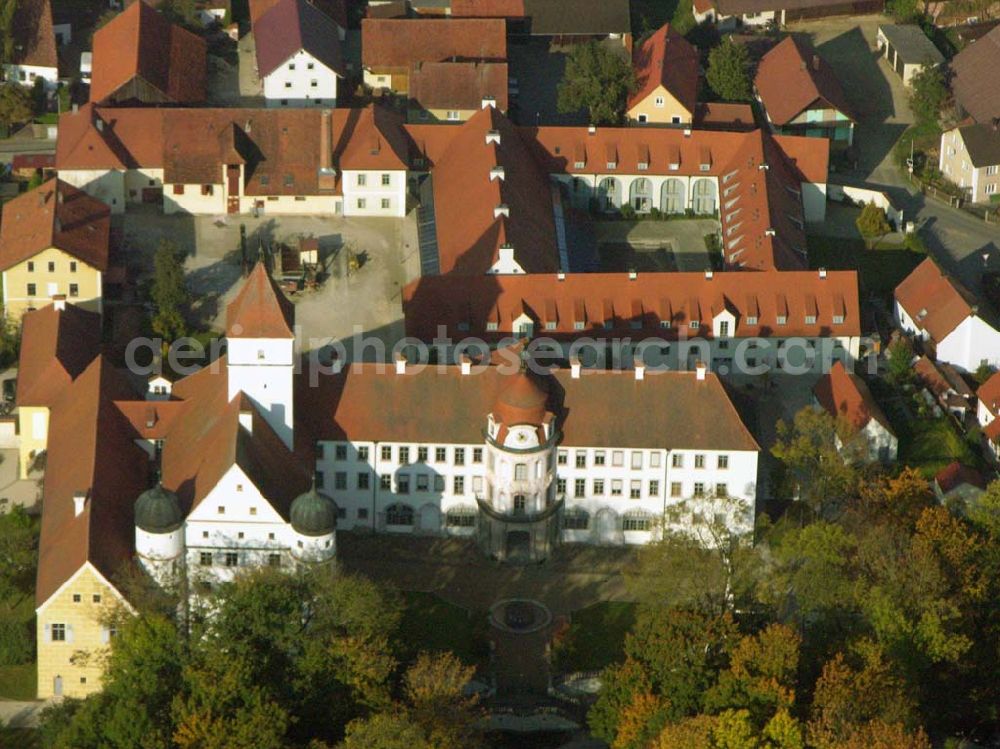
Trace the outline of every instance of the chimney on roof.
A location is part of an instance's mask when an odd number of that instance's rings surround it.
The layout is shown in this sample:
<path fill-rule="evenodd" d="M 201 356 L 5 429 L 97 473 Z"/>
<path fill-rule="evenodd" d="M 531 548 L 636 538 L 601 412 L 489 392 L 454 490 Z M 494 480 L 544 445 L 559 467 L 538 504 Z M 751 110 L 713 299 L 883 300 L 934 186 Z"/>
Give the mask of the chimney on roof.
<path fill-rule="evenodd" d="M 57 311 L 64 311 L 66 303 L 66 295 L 60 294 L 52 297 L 53 308 Z"/>
<path fill-rule="evenodd" d="M 776 235 L 776 231 L 772 228 L 767 228 L 765 231 L 765 236 L 772 237 Z"/>
<path fill-rule="evenodd" d="M 580 358 L 576 355 L 572 355 L 569 359 L 571 375 L 571 379 L 579 379 L 581 372 L 581 363 Z"/>
<path fill-rule="evenodd" d="M 496 108 L 496 102 L 495 97 L 488 95 L 482 97 L 481 102 L 481 109 Z"/>
<path fill-rule="evenodd" d="M 824 280 L 827 276 L 827 269 L 824 267 L 820 267 L 818 270 L 819 278 Z"/>
<path fill-rule="evenodd" d="M 712 280 L 714 276 L 714 271 L 711 269 L 707 269 L 705 272 L 705 279 L 708 280 Z"/>
<path fill-rule="evenodd" d="M 588 126 L 588 134 L 592 135 L 596 134 L 597 130 L 597 126 L 592 124 Z"/>
<path fill-rule="evenodd" d="M 494 218 L 499 218 L 501 215 L 509 217 L 510 213 L 509 206 L 506 204 L 502 203 L 494 206 Z"/>
<path fill-rule="evenodd" d="M 491 129 L 486 132 L 485 138 L 485 144 L 488 145 L 494 143 L 500 146 L 501 140 L 501 135 L 499 131 L 495 129 Z"/>
<path fill-rule="evenodd" d="M 74 114 L 78 113 L 79 109 L 79 107 L 78 103 L 74 103 L 72 106 L 72 111 Z"/>
<path fill-rule="evenodd" d="M 560 281 L 564 281 L 566 277 L 566 273 L 562 271 L 558 271 L 560 272 L 557 272 L 557 280 Z"/>
<path fill-rule="evenodd" d="M 502 266 L 507 267 L 514 263 L 514 247 L 509 243 L 503 243 L 498 249 L 498 263 Z"/>
<path fill-rule="evenodd" d="M 489 176 L 491 182 L 497 179 L 503 181 L 505 177 L 505 170 L 502 165 L 498 165 L 491 168 Z"/>
<path fill-rule="evenodd" d="M 759 170 L 763 171 L 767 171 L 769 168 L 768 164 L 766 162 L 762 162 L 758 167 Z"/>
<path fill-rule="evenodd" d="M 814 54 L 812 58 L 812 65 L 814 70 L 818 71 L 820 68 L 820 58 L 818 55 Z"/>
<path fill-rule="evenodd" d="M 103 129 L 104 125 L 103 120 L 98 117 L 95 117 L 95 126 L 96 128 L 99 132 L 103 132 Z"/>
<path fill-rule="evenodd" d="M 628 274 L 629 280 L 633 281 L 637 279 L 637 272 L 633 270 L 630 270 Z"/>
<path fill-rule="evenodd" d="M 401 375 L 406 373 L 407 361 L 406 355 L 401 352 L 395 353 L 395 373 Z"/>
<path fill-rule="evenodd" d="M 332 132 L 332 114 L 330 110 L 323 110 L 321 114 L 320 146 L 319 163 L 320 169 L 329 169 L 332 165 L 332 152 L 331 154 Z"/>
<path fill-rule="evenodd" d="M 471 371 L 472 361 L 468 354 L 464 353 L 460 355 L 459 359 L 461 374 L 464 375 L 470 375 Z"/>
<path fill-rule="evenodd" d="M 645 366 L 641 361 L 637 361 L 634 366 L 634 375 L 636 380 L 644 380 Z"/>
<path fill-rule="evenodd" d="M 706 377 L 707 369 L 706 365 L 703 361 L 699 360 L 695 364 L 696 381 L 704 381 Z"/>
<path fill-rule="evenodd" d="M 87 492 L 79 490 L 74 493 L 73 497 L 74 507 L 74 517 L 80 516 L 84 510 L 87 498 Z"/>
<path fill-rule="evenodd" d="M 683 131 L 683 136 L 687 138 L 691 137 L 692 131 L 690 128 L 685 128 Z"/>

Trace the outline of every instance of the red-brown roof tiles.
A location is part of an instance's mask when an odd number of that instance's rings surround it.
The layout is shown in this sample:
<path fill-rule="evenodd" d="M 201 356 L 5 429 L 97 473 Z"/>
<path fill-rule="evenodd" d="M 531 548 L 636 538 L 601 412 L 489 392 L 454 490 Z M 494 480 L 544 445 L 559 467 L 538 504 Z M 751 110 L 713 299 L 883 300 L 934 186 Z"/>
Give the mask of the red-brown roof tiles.
<path fill-rule="evenodd" d="M 54 303 L 25 314 L 22 320 L 22 332 L 18 375 L 17 406 L 50 406 L 75 379 L 81 374 L 100 351 L 101 335 L 101 318 L 99 314 L 87 311 L 68 303 L 63 310 L 59 310 Z"/>
<path fill-rule="evenodd" d="M 26 66 L 32 66 L 52 68 L 58 68 L 58 55 L 53 23 L 50 0 L 19 0 L 14 6 L 12 25 L 12 35 L 15 42 L 13 59 L 3 62 Z"/>
<path fill-rule="evenodd" d="M 669 25 L 665 24 L 633 50 L 633 65 L 636 75 L 637 90 L 629 96 L 627 106 L 630 110 L 642 102 L 660 86 L 664 88 L 693 115 L 695 111 L 697 97 L 699 68 L 698 52 L 685 38 Z"/>
<path fill-rule="evenodd" d="M 974 314 L 975 298 L 962 284 L 942 271 L 932 258 L 928 257 L 896 287 L 895 298 L 914 322 L 929 334 L 933 342 L 940 342 L 963 321 Z"/>
<path fill-rule="evenodd" d="M 330 17 L 306 0 L 279 0 L 253 22 L 253 31 L 259 76 L 268 76 L 302 49 L 341 77 L 347 74 L 342 58 L 340 40 L 336 24 Z"/>
<path fill-rule="evenodd" d="M 415 65 L 410 73 L 409 94 L 411 105 L 424 109 L 479 110 L 485 97 L 491 97 L 502 112 L 508 109 L 508 67 L 506 63 L 449 62 L 429 62 Z"/>
<path fill-rule="evenodd" d="M 408 67 L 419 62 L 468 61 L 506 61 L 507 54 L 505 21 L 498 19 L 363 19 L 362 24 L 362 63 L 367 68 Z"/>
<path fill-rule="evenodd" d="M 835 109 L 853 120 L 853 115 L 839 82 L 831 66 L 805 41 L 796 36 L 789 36 L 763 56 L 759 64 L 754 84 L 770 119 L 776 125 L 786 125 L 808 108 Z"/>
<path fill-rule="evenodd" d="M 204 102 L 207 70 L 207 46 L 205 40 L 170 21 L 143 1 L 132 4 L 95 33 L 93 39 L 93 72 L 90 93 L 91 101 L 138 99 L 146 103 L 165 103 L 190 104 Z M 155 90 L 156 95 L 144 90 L 143 84 Z M 140 86 L 125 89 L 134 80 Z"/>
<path fill-rule="evenodd" d="M 836 361 L 828 373 L 822 376 L 813 389 L 816 398 L 822 408 L 835 418 L 845 419 L 855 430 L 863 430 L 873 418 L 887 430 L 892 432 L 891 425 L 865 383 L 860 377 L 846 368 L 841 361 Z"/>
<path fill-rule="evenodd" d="M 294 338 L 292 327 L 294 318 L 293 307 L 270 276 L 263 262 L 258 262 L 253 269 L 235 298 L 226 309 L 226 333 L 228 337 L 249 338 Z"/>
<path fill-rule="evenodd" d="M 101 271 L 107 270 L 110 232 L 110 207 L 75 187 L 58 179 L 53 179 L 7 203 L 3 209 L 3 220 L 0 226 L 0 269 L 6 270 L 48 248 L 55 247 Z"/>
<path fill-rule="evenodd" d="M 452 0 L 450 8 L 452 17 L 457 18 L 466 17 L 489 18 L 523 18 L 525 14 L 524 0 Z"/>
<path fill-rule="evenodd" d="M 995 417 L 1000 413 L 1000 373 L 994 373 L 988 380 L 979 387 L 976 393 L 978 398 Z"/>

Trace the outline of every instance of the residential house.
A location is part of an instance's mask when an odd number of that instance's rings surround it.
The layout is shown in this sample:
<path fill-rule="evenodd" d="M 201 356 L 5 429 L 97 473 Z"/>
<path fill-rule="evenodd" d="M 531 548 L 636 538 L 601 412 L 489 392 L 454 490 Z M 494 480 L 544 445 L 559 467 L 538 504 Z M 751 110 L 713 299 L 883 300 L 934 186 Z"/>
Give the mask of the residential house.
<path fill-rule="evenodd" d="M 896 25 L 892 24 L 883 24 L 878 27 L 876 42 L 878 50 L 882 53 L 890 66 L 906 86 L 910 86 L 914 75 L 927 66 L 937 66 L 944 62 L 944 57 L 920 26 L 911 24 Z"/>
<path fill-rule="evenodd" d="M 342 58 L 340 28 L 331 18 L 306 0 L 278 0 L 255 21 L 253 25 L 257 72 L 262 81 L 264 99 L 268 106 L 301 106 L 334 107 L 337 100 L 338 80 L 346 78 L 347 70 Z"/>
<path fill-rule="evenodd" d="M 346 30 L 348 26 L 348 21 L 346 0 L 309 0 L 311 5 L 322 12 L 337 25 L 337 37 L 342 43 L 346 38 Z M 263 15 L 281 0 L 249 0 L 249 9 L 251 28 L 255 25 Z"/>
<path fill-rule="evenodd" d="M 973 468 L 954 461 L 936 474 L 933 483 L 934 492 L 939 502 L 951 504 L 956 503 L 963 507 L 975 504 L 986 489 L 986 481 L 981 473 Z"/>
<path fill-rule="evenodd" d="M 796 36 L 788 36 L 764 56 L 759 63 L 754 83 L 755 93 L 773 130 L 785 134 L 828 138 L 834 147 L 852 146 L 855 120 L 842 88 L 831 66 L 805 41 Z"/>
<path fill-rule="evenodd" d="M 541 337 L 556 359 L 566 362 L 575 359 L 585 368 L 646 366 L 651 371 L 660 369 L 693 370 L 701 361 L 714 371 L 758 374 L 771 369 L 787 367 L 825 373 L 835 360 L 851 367 L 859 355 L 861 330 L 857 276 L 854 271 L 810 271 L 708 272 L 631 273 L 577 273 L 477 276 L 458 284 L 446 277 L 424 276 L 403 288 L 403 309 L 408 337 L 427 342 L 447 336 L 453 343 L 442 354 L 453 362 L 464 352 L 458 343 L 469 336 L 495 349 L 520 338 Z"/>
<path fill-rule="evenodd" d="M 941 134 L 939 168 L 946 177 L 966 190 L 970 201 L 974 203 L 986 203 L 1000 200 L 1000 117 L 990 123 L 960 125 Z"/>
<path fill-rule="evenodd" d="M 704 130 L 745 131 L 753 130 L 757 127 L 754 117 L 753 108 L 748 104 L 742 104 L 718 102 L 703 102 L 696 105 L 693 128 Z"/>
<path fill-rule="evenodd" d="M 410 81 L 414 68 L 424 63 L 504 63 L 507 59 L 507 45 L 505 23 L 498 19 L 459 19 L 437 18 L 415 19 L 389 19 L 367 18 L 362 20 L 362 60 L 365 84 L 375 90 L 410 95 Z M 489 94 L 495 98 L 502 94 L 498 90 Z"/>
<path fill-rule="evenodd" d="M 0 229 L 0 266 L 6 315 L 18 321 L 27 310 L 43 307 L 57 296 L 66 297 L 85 308 L 97 312 L 102 311 L 103 275 L 109 266 L 110 210 L 107 205 L 61 179 L 53 179 L 5 204 Z"/>
<path fill-rule="evenodd" d="M 1000 457 L 1000 420 L 996 417 L 1000 416 L 1000 374 L 994 374 L 978 388 L 976 395 L 976 415 L 978 423 L 982 430 L 985 441 L 994 458 Z"/>
<path fill-rule="evenodd" d="M 458 122 L 467 120 L 484 106 L 492 106 L 504 112 L 508 109 L 508 63 L 484 62 L 427 62 L 415 64 L 410 71 L 407 109 L 409 122 Z"/>
<path fill-rule="evenodd" d="M 629 95 L 626 110 L 629 121 L 641 124 L 656 124 L 691 125 L 696 113 L 699 73 L 699 61 L 697 49 L 671 26 L 666 24 L 634 48 L 632 57 L 637 83 L 636 91 Z"/>
<path fill-rule="evenodd" d="M 991 71 L 1000 70 L 1000 27 L 995 27 L 988 33 L 965 46 L 949 63 L 950 83 L 957 109 L 964 116 L 971 117 L 975 122 L 989 124 L 1000 117 L 1000 90 Z"/>
<path fill-rule="evenodd" d="M 188 105 L 204 103 L 206 97 L 207 45 L 203 38 L 169 21 L 159 12 L 143 1 L 133 3 L 94 33 L 90 101 L 107 105 L 162 105 L 167 104 Z"/>
<path fill-rule="evenodd" d="M 889 421 L 862 378 L 838 360 L 819 380 L 813 388 L 814 399 L 823 409 L 838 421 L 837 449 L 850 458 L 867 463 L 875 462 L 888 463 L 897 460 L 898 440 Z"/>
<path fill-rule="evenodd" d="M 697 23 L 710 22 L 717 24 L 722 31 L 729 31 L 741 25 L 754 27 L 771 26 L 783 26 L 794 21 L 839 16 L 852 16 L 877 13 L 883 13 L 885 0 L 855 0 L 849 3 L 842 0 L 694 0 L 693 15 Z"/>
<path fill-rule="evenodd" d="M 36 79 L 41 78 L 47 91 L 52 92 L 57 88 L 59 80 L 58 53 L 50 0 L 19 0 L 14 6 L 11 27 L 14 42 L 13 57 L 2 60 L 4 79 L 32 88 Z"/>
<path fill-rule="evenodd" d="M 936 361 L 951 364 L 967 372 L 973 372 L 983 363 L 996 367 L 1000 365 L 1000 331 L 993 312 L 958 281 L 942 271 L 933 259 L 928 257 L 897 286 L 895 292 L 895 319 L 901 329 L 924 343 L 932 352 Z"/>
<path fill-rule="evenodd" d="M 400 118 L 381 106 L 362 109 L 107 109 L 90 105 L 62 116 L 55 160 L 60 177 L 108 203 L 116 214 L 124 211 L 127 204 L 161 203 L 165 213 L 220 214 L 263 214 L 404 216 L 406 211 L 407 145 Z"/>
<path fill-rule="evenodd" d="M 918 381 L 924 388 L 924 398 L 929 405 L 938 407 L 955 418 L 959 423 L 964 425 L 966 418 L 975 407 L 972 390 L 955 368 L 944 362 L 935 362 L 926 356 L 920 356 L 912 366 Z"/>

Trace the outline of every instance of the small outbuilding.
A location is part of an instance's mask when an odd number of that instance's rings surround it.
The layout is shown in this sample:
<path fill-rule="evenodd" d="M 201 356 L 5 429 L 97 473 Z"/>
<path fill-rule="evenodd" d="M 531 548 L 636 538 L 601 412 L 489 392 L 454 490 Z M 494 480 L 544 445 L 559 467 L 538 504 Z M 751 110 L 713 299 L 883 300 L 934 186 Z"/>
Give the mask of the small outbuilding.
<path fill-rule="evenodd" d="M 910 24 L 902 25 L 887 24 L 878 26 L 876 41 L 878 48 L 905 85 L 910 86 L 913 77 L 926 65 L 937 66 L 944 62 L 944 57 L 919 26 Z"/>

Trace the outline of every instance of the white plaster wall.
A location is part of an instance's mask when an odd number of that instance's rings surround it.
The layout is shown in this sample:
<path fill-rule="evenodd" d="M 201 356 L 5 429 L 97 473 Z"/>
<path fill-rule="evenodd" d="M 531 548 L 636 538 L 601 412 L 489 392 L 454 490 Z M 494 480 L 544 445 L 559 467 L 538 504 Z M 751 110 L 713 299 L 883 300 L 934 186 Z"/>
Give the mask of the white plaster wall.
<path fill-rule="evenodd" d="M 46 91 L 54 91 L 58 85 L 58 72 L 57 68 L 41 66 L 25 65 L 3 64 L 5 80 L 17 82 L 30 88 L 34 83 L 35 79 L 41 77 L 45 82 Z"/>
<path fill-rule="evenodd" d="M 125 177 L 123 171 L 99 169 L 101 170 L 59 170 L 58 177 L 68 183 L 83 190 L 89 195 L 102 201 L 110 206 L 113 213 L 120 214 L 125 211 Z"/>
<path fill-rule="evenodd" d="M 291 450 L 292 445 L 293 421 L 294 339 L 273 339 L 229 338 L 227 342 L 229 400 L 241 391 L 251 398 L 260 409 L 267 422 Z"/>
<path fill-rule="evenodd" d="M 267 76 L 263 78 L 263 93 L 268 107 L 288 106 L 293 107 L 312 106 L 331 107 L 336 106 L 338 75 L 304 50 L 300 50 Z M 316 87 L 312 86 L 312 81 L 316 81 Z M 288 104 L 282 104 L 282 100 L 287 100 Z M 308 65 L 314 65 L 310 70 Z"/>
<path fill-rule="evenodd" d="M 406 170 L 370 171 L 351 170 L 345 169 L 342 176 L 344 211 L 345 216 L 385 216 L 404 217 L 406 212 Z M 389 175 L 389 185 L 382 185 L 382 175 Z M 358 176 L 363 174 L 365 185 L 358 185 Z M 388 207 L 382 208 L 382 200 L 389 200 Z M 364 207 L 360 207 L 358 203 L 359 198 L 365 201 Z"/>
<path fill-rule="evenodd" d="M 251 214 L 256 207 L 261 216 L 272 215 L 333 215 L 337 213 L 337 206 L 341 199 L 332 195 L 318 195 L 292 196 L 288 195 L 274 196 L 255 195 L 251 196 L 242 196 L 240 200 L 240 213 Z"/>
<path fill-rule="evenodd" d="M 160 168 L 140 168 L 127 170 L 124 174 L 124 187 L 127 203 L 142 204 L 142 190 L 146 188 L 163 188 L 163 182 L 164 170 Z"/>
<path fill-rule="evenodd" d="M 183 213 L 199 215 L 217 215 L 226 213 L 227 207 L 227 202 L 223 183 L 212 184 L 212 195 L 202 195 L 202 184 L 185 184 L 183 194 L 175 194 L 173 184 L 169 184 L 164 187 L 163 202 L 163 210 L 164 214 Z"/>
<path fill-rule="evenodd" d="M 952 364 L 968 372 L 974 372 L 983 361 L 994 367 L 1000 366 L 1000 333 L 981 318 L 974 315 L 966 319 L 942 341 L 937 342 L 936 355 L 938 360 Z"/>

